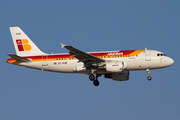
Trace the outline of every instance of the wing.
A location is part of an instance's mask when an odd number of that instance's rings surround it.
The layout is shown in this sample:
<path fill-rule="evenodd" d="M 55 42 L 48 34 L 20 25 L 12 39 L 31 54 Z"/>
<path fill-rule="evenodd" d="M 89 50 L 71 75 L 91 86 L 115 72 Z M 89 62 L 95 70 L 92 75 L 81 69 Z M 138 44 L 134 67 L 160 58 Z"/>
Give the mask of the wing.
<path fill-rule="evenodd" d="M 90 54 L 77 49 L 71 46 L 65 45 L 61 43 L 60 43 L 63 49 L 63 47 L 64 47 L 70 51 L 69 54 L 72 56 L 70 57 L 74 57 L 78 59 L 79 61 L 77 62 L 83 62 L 84 63 L 84 67 L 97 66 L 99 66 L 100 63 L 105 62 L 105 60 L 101 59 Z"/>

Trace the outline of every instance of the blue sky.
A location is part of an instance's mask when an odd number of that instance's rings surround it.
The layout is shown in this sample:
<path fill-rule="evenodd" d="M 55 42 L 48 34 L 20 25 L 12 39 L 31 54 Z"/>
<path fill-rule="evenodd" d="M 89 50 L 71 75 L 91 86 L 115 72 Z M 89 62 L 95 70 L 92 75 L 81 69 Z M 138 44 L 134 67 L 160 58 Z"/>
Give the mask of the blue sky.
<path fill-rule="evenodd" d="M 1 0 L 0 9 L 0 17 L 1 21 L 0 34 L 1 42 L 0 46 L 1 56 L 0 62 L 1 66 L 0 93 L 0 120 L 41 120 L 48 120 L 52 119 L 55 120 L 64 119 L 62 120 L 82 119 L 90 120 L 94 119 L 115 120 L 119 119 L 128 120 L 161 120 L 179 120 L 180 102 L 180 81 L 177 74 L 180 70 L 180 66 L 178 62 L 180 59 L 179 53 L 180 27 L 180 0 L 153 0 L 149 1 L 145 0 L 93 0 L 89 1 L 85 0 L 70 0 L 66 1 L 58 0 L 25 0 Z M 162 51 L 170 57 L 174 59 L 175 64 L 167 68 L 151 71 L 152 80 L 148 82 L 146 71 L 134 71 L 130 72 L 130 80 L 123 82 L 112 81 L 103 77 L 99 77 L 100 86 L 94 87 L 87 75 L 55 73 L 36 70 L 17 66 L 5 63 L 8 58 L 7 53 L 15 53 L 15 51 L 9 29 L 11 26 L 19 26 L 34 42 L 41 50 L 47 53 L 65 53 L 69 51 L 62 49 L 59 43 L 70 45 L 86 52 L 93 51 L 127 50 L 130 49 L 152 49 Z"/>

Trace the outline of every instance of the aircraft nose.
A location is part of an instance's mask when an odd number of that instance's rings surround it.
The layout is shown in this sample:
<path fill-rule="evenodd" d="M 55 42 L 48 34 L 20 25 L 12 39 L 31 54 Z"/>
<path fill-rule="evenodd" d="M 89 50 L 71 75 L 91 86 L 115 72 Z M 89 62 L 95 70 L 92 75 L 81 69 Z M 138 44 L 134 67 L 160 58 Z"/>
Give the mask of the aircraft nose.
<path fill-rule="evenodd" d="M 171 58 L 168 58 L 168 63 L 170 67 L 174 62 L 175 61 Z"/>

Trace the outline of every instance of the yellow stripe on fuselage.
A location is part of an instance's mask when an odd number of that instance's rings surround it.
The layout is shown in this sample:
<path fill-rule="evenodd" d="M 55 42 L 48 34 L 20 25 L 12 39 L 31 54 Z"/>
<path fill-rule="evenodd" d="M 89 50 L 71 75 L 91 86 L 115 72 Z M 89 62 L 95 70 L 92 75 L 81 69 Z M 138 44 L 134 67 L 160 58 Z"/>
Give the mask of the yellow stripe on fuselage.
<path fill-rule="evenodd" d="M 135 56 L 133 55 L 138 55 L 144 51 L 146 50 L 135 50 L 134 52 L 129 55 Z"/>

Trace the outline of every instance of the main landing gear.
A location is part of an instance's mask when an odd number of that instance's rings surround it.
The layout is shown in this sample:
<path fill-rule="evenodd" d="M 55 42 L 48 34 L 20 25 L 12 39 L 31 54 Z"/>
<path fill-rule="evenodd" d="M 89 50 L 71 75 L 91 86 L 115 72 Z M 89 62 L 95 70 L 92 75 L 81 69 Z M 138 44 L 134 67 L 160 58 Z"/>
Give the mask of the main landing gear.
<path fill-rule="evenodd" d="M 150 75 L 150 70 L 148 69 L 146 69 L 148 77 L 146 78 L 150 81 L 152 78 Z"/>
<path fill-rule="evenodd" d="M 89 77 L 90 80 L 93 81 L 95 80 L 95 78 L 94 74 L 90 74 Z"/>
<path fill-rule="evenodd" d="M 102 75 L 98 74 L 97 73 L 95 78 L 94 74 L 90 74 L 89 77 L 90 80 L 93 81 L 94 86 L 99 86 L 99 84 L 98 77 Z"/>

